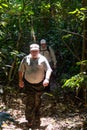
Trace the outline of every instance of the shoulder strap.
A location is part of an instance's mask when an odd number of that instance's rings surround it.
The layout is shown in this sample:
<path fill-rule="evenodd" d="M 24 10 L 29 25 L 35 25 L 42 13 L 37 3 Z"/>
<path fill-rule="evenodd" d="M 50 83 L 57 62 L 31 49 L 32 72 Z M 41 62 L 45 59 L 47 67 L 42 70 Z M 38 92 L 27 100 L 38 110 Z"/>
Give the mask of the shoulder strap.
<path fill-rule="evenodd" d="M 50 49 L 48 45 L 47 48 L 48 49 L 42 50 L 41 50 L 41 47 L 40 50 L 43 51 L 43 52 L 48 51 L 50 54 Z"/>
<path fill-rule="evenodd" d="M 49 52 L 50 53 L 49 45 L 48 47 L 47 45 L 47 49 Z"/>

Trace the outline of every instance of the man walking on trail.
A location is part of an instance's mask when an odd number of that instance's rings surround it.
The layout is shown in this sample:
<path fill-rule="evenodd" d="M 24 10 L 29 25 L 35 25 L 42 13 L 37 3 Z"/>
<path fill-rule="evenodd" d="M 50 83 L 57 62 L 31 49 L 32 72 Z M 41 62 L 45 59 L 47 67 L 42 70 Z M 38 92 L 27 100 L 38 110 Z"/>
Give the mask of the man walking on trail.
<path fill-rule="evenodd" d="M 52 68 L 56 68 L 56 63 L 57 63 L 55 54 L 53 49 L 51 48 L 53 47 L 48 46 L 46 40 L 44 39 L 43 38 L 40 42 L 41 47 L 40 52 L 40 53 L 46 57 L 50 64 Z"/>
<path fill-rule="evenodd" d="M 53 49 L 51 48 L 53 47 L 48 46 L 46 40 L 44 39 L 43 38 L 40 42 L 41 48 L 40 49 L 40 53 L 46 57 L 50 65 L 53 70 L 53 72 L 51 76 L 51 81 L 49 85 L 47 85 L 49 86 L 45 88 L 45 91 L 49 93 L 51 89 L 51 86 L 53 87 L 53 84 L 52 82 L 56 79 L 54 79 L 55 77 L 54 78 L 55 74 L 56 70 L 55 72 L 56 68 L 56 66 L 57 62 L 55 54 Z M 52 84 L 52 85 L 51 85 L 51 84 Z"/>
<path fill-rule="evenodd" d="M 49 64 L 49 63 L 45 57 L 39 53 L 39 45 L 37 44 L 31 44 L 30 47 L 30 54 L 24 57 L 19 67 L 19 86 L 20 88 L 24 88 L 25 86 L 26 94 L 27 94 L 26 105 L 25 113 L 26 119 L 28 122 L 28 127 L 33 127 L 31 126 L 36 124 L 34 123 L 40 123 L 39 111 L 41 103 L 41 95 L 43 94 L 44 90 L 44 88 L 48 86 L 50 77 L 51 75 L 52 70 Z"/>

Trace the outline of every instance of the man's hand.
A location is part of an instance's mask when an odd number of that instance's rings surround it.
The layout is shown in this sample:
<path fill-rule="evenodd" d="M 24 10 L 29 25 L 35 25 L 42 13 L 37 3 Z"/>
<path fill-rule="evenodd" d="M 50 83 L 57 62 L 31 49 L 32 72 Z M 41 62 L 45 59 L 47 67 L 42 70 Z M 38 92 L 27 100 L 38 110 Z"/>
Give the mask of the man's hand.
<path fill-rule="evenodd" d="M 19 81 L 19 87 L 22 88 L 24 87 L 24 83 L 21 79 L 21 81 Z"/>
<path fill-rule="evenodd" d="M 46 78 L 43 82 L 43 86 L 45 87 L 48 86 L 49 82 L 48 78 L 47 80 Z"/>
<path fill-rule="evenodd" d="M 53 68 L 56 69 L 56 64 L 54 64 Z"/>

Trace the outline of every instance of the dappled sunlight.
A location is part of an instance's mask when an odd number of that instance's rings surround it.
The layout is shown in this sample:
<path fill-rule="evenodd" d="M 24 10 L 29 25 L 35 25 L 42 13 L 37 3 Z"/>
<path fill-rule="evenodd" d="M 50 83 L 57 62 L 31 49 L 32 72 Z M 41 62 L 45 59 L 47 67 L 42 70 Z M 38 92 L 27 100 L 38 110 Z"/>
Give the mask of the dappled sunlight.
<path fill-rule="evenodd" d="M 34 130 L 78 130 L 82 129 L 83 130 L 87 125 L 85 125 L 86 123 L 87 117 L 86 108 L 83 107 L 83 108 L 76 107 L 73 101 L 73 99 L 71 103 L 71 99 L 68 98 L 68 103 L 66 99 L 66 103 L 63 99 L 61 101 L 57 101 L 53 96 L 48 95 L 44 95 L 42 98 L 42 103 L 40 111 L 41 111 L 41 118 L 40 116 L 41 123 L 39 128 L 34 128 Z M 25 101 L 24 97 L 26 97 L 22 94 L 21 96 L 20 93 L 18 97 L 18 94 L 16 98 L 14 96 L 8 99 L 8 95 L 6 100 L 8 100 L 7 104 L 4 104 L 1 97 L 0 104 L 0 111 L 4 111 L 11 114 L 13 118 L 17 123 L 16 124 L 12 122 L 9 121 L 3 122 L 2 128 L 4 129 L 2 130 L 27 130 L 26 123 L 27 125 L 27 120 L 25 119 L 25 115 L 24 111 L 25 107 L 24 101 Z"/>

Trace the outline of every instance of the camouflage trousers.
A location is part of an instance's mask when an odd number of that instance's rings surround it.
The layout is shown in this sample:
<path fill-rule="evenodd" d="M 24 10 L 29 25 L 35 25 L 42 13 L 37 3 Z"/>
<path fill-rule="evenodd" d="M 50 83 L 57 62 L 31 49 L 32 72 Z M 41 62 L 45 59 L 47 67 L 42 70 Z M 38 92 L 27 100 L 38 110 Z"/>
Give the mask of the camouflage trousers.
<path fill-rule="evenodd" d="M 35 121 L 39 121 L 40 119 L 40 112 L 41 100 L 41 96 L 43 93 L 44 88 L 42 84 L 42 82 L 37 84 L 32 84 L 28 83 L 25 79 L 24 84 L 25 84 L 26 98 L 26 103 L 25 114 L 26 120 L 29 120 L 27 121 L 33 124 Z"/>

